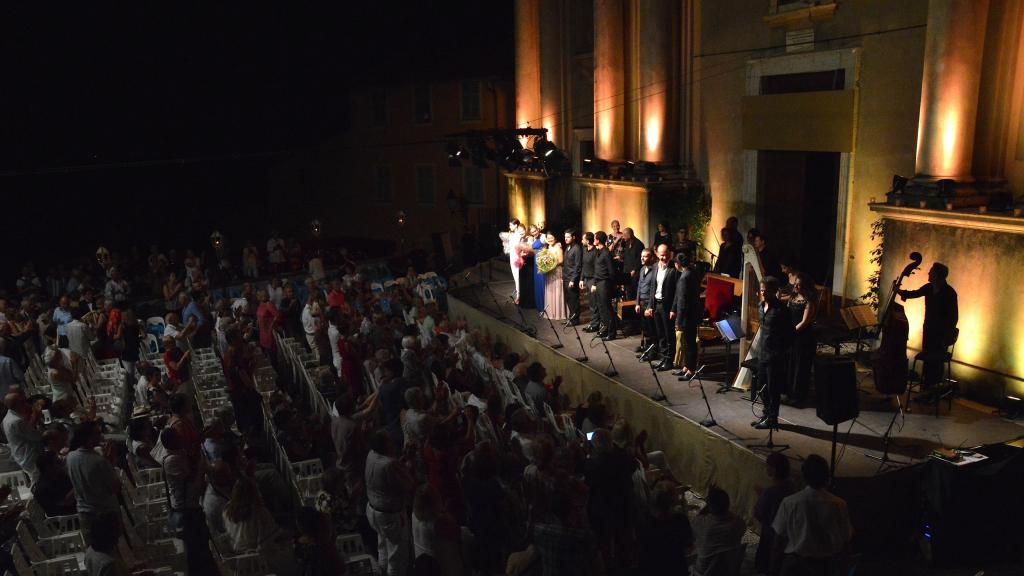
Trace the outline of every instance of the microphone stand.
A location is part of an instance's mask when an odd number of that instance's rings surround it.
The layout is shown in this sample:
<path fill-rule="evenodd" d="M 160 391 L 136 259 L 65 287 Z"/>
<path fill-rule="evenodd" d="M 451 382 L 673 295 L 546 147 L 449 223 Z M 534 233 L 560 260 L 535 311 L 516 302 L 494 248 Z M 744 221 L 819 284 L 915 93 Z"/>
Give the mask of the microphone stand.
<path fill-rule="evenodd" d="M 548 315 L 546 307 L 542 312 L 543 316 L 547 319 L 549 325 L 556 338 L 557 343 L 550 346 L 553 349 L 559 349 L 563 347 L 560 337 L 551 319 Z"/>
<path fill-rule="evenodd" d="M 698 379 L 699 386 L 708 411 L 708 417 L 700 422 L 701 425 L 705 427 L 711 427 L 717 425 L 712 412 L 708 397 L 703 386 L 701 375 L 702 371 L 706 368 L 706 365 L 701 365 L 695 373 L 690 378 L 691 382 L 693 378 Z"/>
<path fill-rule="evenodd" d="M 579 362 L 588 362 L 589 360 L 585 347 L 580 336 L 578 328 L 574 323 L 570 325 L 574 331 L 577 340 L 579 344 L 582 356 L 576 358 L 575 360 Z"/>
<path fill-rule="evenodd" d="M 505 319 L 505 316 L 501 307 L 489 283 L 483 284 L 489 293 L 497 311 L 496 319 L 501 320 Z"/>
<path fill-rule="evenodd" d="M 659 376 L 653 360 L 650 355 L 657 344 L 656 341 L 646 349 L 643 354 L 648 358 L 647 362 L 651 370 L 652 375 L 656 381 L 657 387 L 659 392 L 650 396 L 651 399 L 657 402 L 667 402 L 667 397 L 661 384 Z"/>
<path fill-rule="evenodd" d="M 469 280 L 472 273 L 472 270 L 465 274 L 463 280 L 468 282 L 469 293 L 473 295 L 472 296 L 476 308 L 482 308 L 481 302 L 474 286 L 473 282 Z"/>
<path fill-rule="evenodd" d="M 518 313 L 521 322 L 517 323 L 513 320 L 519 330 L 532 337 L 536 337 L 537 331 L 534 327 L 528 324 L 520 306 L 516 305 L 513 300 L 514 306 Z"/>
<path fill-rule="evenodd" d="M 605 341 L 599 336 L 595 335 L 590 342 L 596 340 L 600 341 L 608 358 L 609 362 L 609 370 L 605 372 L 605 376 L 613 377 L 618 375 L 618 373 L 611 355 Z"/>

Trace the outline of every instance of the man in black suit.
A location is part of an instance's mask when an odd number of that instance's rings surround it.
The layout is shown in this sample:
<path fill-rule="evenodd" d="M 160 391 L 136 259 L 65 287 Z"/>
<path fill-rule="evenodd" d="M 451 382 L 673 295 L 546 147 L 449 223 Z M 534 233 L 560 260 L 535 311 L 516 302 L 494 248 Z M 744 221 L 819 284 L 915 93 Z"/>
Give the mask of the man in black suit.
<path fill-rule="evenodd" d="M 944 264 L 935 262 L 928 273 L 928 283 L 916 290 L 901 290 L 897 293 L 905 300 L 921 297 L 925 297 L 925 312 L 922 339 L 922 382 L 927 389 L 941 382 L 944 358 L 949 346 L 957 341 L 958 308 L 957 293 L 947 282 L 949 270 Z"/>
<path fill-rule="evenodd" d="M 660 371 L 666 371 L 671 369 L 675 356 L 674 303 L 679 274 L 671 260 L 671 252 L 668 245 L 662 244 L 657 247 L 656 252 L 658 262 L 648 276 L 648 289 L 650 296 L 644 315 L 653 320 L 657 337 L 658 351 L 661 361 L 657 368 Z"/>
<path fill-rule="evenodd" d="M 681 378 L 690 379 L 697 368 L 697 339 L 698 327 L 703 316 L 704 307 L 700 297 L 701 285 L 703 277 L 703 269 L 697 265 L 688 253 L 681 253 L 676 256 L 675 264 L 680 273 L 675 294 L 675 301 L 673 307 L 675 314 L 675 328 L 682 333 L 681 341 L 684 347 L 684 359 Z"/>
<path fill-rule="evenodd" d="M 777 428 L 781 394 L 785 392 L 789 384 L 786 372 L 789 350 L 793 342 L 795 330 L 788 308 L 778 297 L 779 287 L 779 279 L 767 275 L 760 284 L 760 316 L 761 346 L 758 352 L 758 386 L 763 386 L 765 391 L 763 399 L 766 404 L 763 419 L 750 423 L 755 428 L 760 429 Z"/>
<path fill-rule="evenodd" d="M 755 228 L 748 231 L 748 239 L 757 252 L 760 260 L 765 277 L 770 276 L 785 282 L 786 278 L 783 274 L 779 260 L 774 251 L 768 245 L 767 239 L 762 234 L 759 229 Z"/>
<path fill-rule="evenodd" d="M 564 232 L 565 247 L 563 269 L 563 287 L 565 303 L 568 310 L 568 317 L 564 326 L 575 325 L 579 323 L 580 297 L 580 284 L 582 280 L 582 264 L 583 258 L 582 249 L 577 242 L 577 233 L 575 229 L 569 229 Z"/>
<path fill-rule="evenodd" d="M 599 230 L 595 235 L 595 248 L 596 252 L 595 265 L 594 285 L 591 291 L 597 295 L 597 307 L 600 317 L 600 330 L 598 334 L 603 340 L 610 341 L 616 338 L 617 327 L 616 318 L 612 305 L 614 276 L 614 271 L 611 254 L 606 248 L 607 236 L 605 232 Z"/>
<path fill-rule="evenodd" d="M 650 285 L 650 276 L 655 268 L 651 265 L 654 260 L 652 250 L 644 249 L 641 254 L 641 267 L 638 274 L 637 289 L 637 303 L 635 307 L 635 312 L 640 319 L 644 341 L 636 348 L 636 352 L 643 352 L 647 346 L 657 342 L 656 330 L 654 326 L 653 318 L 649 318 L 646 314 L 647 306 L 651 298 Z M 643 356 L 640 361 L 647 361 L 650 357 Z"/>
<path fill-rule="evenodd" d="M 587 294 L 592 317 L 590 323 L 584 329 L 585 332 L 595 332 L 599 329 L 600 321 L 600 317 L 597 304 L 597 298 L 596 291 L 591 290 L 594 286 L 594 271 L 597 252 L 594 246 L 594 232 L 586 232 L 583 236 L 582 241 L 583 245 L 582 256 L 582 279 L 583 285 L 580 290 Z"/>
<path fill-rule="evenodd" d="M 620 243 L 620 251 L 622 263 L 623 275 L 623 283 L 625 288 L 626 298 L 629 300 L 635 299 L 637 293 L 638 279 L 638 275 L 641 265 L 641 254 L 644 249 L 644 243 L 638 238 L 636 238 L 632 229 L 628 227 L 624 229 L 624 235 L 623 239 Z"/>

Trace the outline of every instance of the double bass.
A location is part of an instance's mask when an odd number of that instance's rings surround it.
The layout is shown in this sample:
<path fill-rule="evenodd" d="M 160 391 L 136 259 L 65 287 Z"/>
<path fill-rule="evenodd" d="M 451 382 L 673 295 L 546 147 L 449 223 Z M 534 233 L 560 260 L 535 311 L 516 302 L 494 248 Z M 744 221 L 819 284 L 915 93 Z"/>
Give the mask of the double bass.
<path fill-rule="evenodd" d="M 923 259 L 920 253 L 913 251 L 910 255 L 911 262 L 904 268 L 899 277 L 894 280 L 879 323 L 880 327 L 881 339 L 879 347 L 872 356 L 872 365 L 876 389 L 882 394 L 891 395 L 900 395 L 906 391 L 908 379 L 908 371 L 906 351 L 909 334 L 909 323 L 903 306 L 895 301 L 903 280 L 913 274 L 920 266 Z"/>

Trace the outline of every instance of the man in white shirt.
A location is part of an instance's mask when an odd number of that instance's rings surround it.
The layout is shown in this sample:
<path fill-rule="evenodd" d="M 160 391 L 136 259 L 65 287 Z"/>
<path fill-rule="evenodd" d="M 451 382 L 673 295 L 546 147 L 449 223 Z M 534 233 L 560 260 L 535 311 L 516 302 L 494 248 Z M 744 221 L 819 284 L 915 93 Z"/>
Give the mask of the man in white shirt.
<path fill-rule="evenodd" d="M 372 433 L 369 444 L 371 450 L 366 459 L 365 479 L 367 502 L 366 514 L 370 525 L 378 534 L 378 560 L 382 574 L 393 575 L 406 574 L 412 551 L 412 537 L 409 517 L 405 510 L 415 484 L 412 475 L 393 454 L 393 446 L 389 436 L 383 428 Z"/>
<path fill-rule="evenodd" d="M 772 523 L 772 528 L 776 535 L 773 556 L 773 566 L 777 573 L 780 561 L 782 576 L 813 575 L 831 576 L 840 574 L 844 554 L 848 551 L 852 530 L 846 503 L 826 490 L 829 474 L 828 463 L 820 456 L 812 453 L 802 464 L 802 474 L 807 486 L 802 490 L 783 499 Z"/>
<path fill-rule="evenodd" d="M 231 466 L 222 460 L 218 460 L 211 463 L 207 474 L 210 479 L 203 496 L 202 505 L 210 532 L 216 536 L 226 532 L 222 514 L 225 506 L 229 500 L 235 480 Z"/>
<path fill-rule="evenodd" d="M 67 457 L 67 469 L 74 491 L 82 535 L 86 542 L 90 541 L 94 526 L 99 518 L 113 518 L 116 526 L 120 526 L 119 519 L 120 508 L 118 498 L 121 488 L 120 482 L 112 465 L 105 457 L 96 452 L 96 448 L 104 441 L 99 423 L 95 421 L 86 421 L 75 426 L 69 448 L 71 449 Z"/>
<path fill-rule="evenodd" d="M 105 289 L 105 295 L 107 299 L 118 305 L 122 305 L 127 302 L 130 291 L 130 287 L 127 281 L 122 278 L 118 268 L 111 268 L 110 273 L 110 278 L 107 283 Z"/>
<path fill-rule="evenodd" d="M 42 435 L 38 427 L 42 419 L 42 405 L 31 406 L 21 391 L 8 393 L 4 398 L 4 403 L 8 411 L 2 422 L 2 427 L 10 448 L 12 458 L 30 477 L 33 484 L 39 480 L 39 473 L 36 463 L 42 448 Z"/>
<path fill-rule="evenodd" d="M 190 319 L 189 325 L 181 325 L 179 314 L 171 312 L 166 315 L 164 328 L 163 337 L 171 337 L 175 339 L 179 348 L 188 349 L 188 338 L 196 331 L 196 321 L 194 317 Z"/>
<path fill-rule="evenodd" d="M 68 340 L 68 346 L 71 352 L 72 367 L 75 368 L 80 364 L 81 359 L 87 357 L 90 352 L 92 339 L 90 326 L 80 320 L 83 312 L 82 308 L 77 308 L 72 311 L 72 321 L 66 325 L 65 330 Z"/>
<path fill-rule="evenodd" d="M 301 314 L 301 320 L 303 328 L 310 350 L 316 352 L 315 336 L 320 324 L 320 312 L 322 307 L 319 303 L 318 295 L 314 292 L 303 308 Z"/>
<path fill-rule="evenodd" d="M 270 300 L 274 303 L 275 307 L 280 308 L 281 306 L 281 302 L 284 297 L 283 281 L 279 278 L 275 277 L 267 287 L 267 293 Z"/>

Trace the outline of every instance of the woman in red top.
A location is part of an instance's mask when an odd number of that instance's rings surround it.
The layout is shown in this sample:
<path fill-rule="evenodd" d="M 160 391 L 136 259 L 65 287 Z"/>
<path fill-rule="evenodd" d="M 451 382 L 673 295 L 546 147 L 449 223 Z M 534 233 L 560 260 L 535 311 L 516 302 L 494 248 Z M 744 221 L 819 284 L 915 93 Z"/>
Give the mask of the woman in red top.
<path fill-rule="evenodd" d="M 178 391 L 185 391 L 177 389 L 183 384 L 187 383 L 190 378 L 190 366 L 191 350 L 184 351 L 178 347 L 174 338 L 170 336 L 166 336 L 162 339 L 165 350 L 163 358 L 168 374 L 168 383 L 171 390 Z"/>
<path fill-rule="evenodd" d="M 275 305 L 270 301 L 266 290 L 260 290 L 257 294 L 258 305 L 256 315 L 259 334 L 260 345 L 269 358 L 274 358 L 274 353 L 276 346 L 274 335 L 275 330 L 282 320 L 279 312 Z"/>
<path fill-rule="evenodd" d="M 349 322 L 343 322 L 339 327 L 340 334 L 337 345 L 341 361 L 341 381 L 350 388 L 353 397 L 358 398 L 364 393 L 362 357 L 356 345 L 352 340 Z"/>

